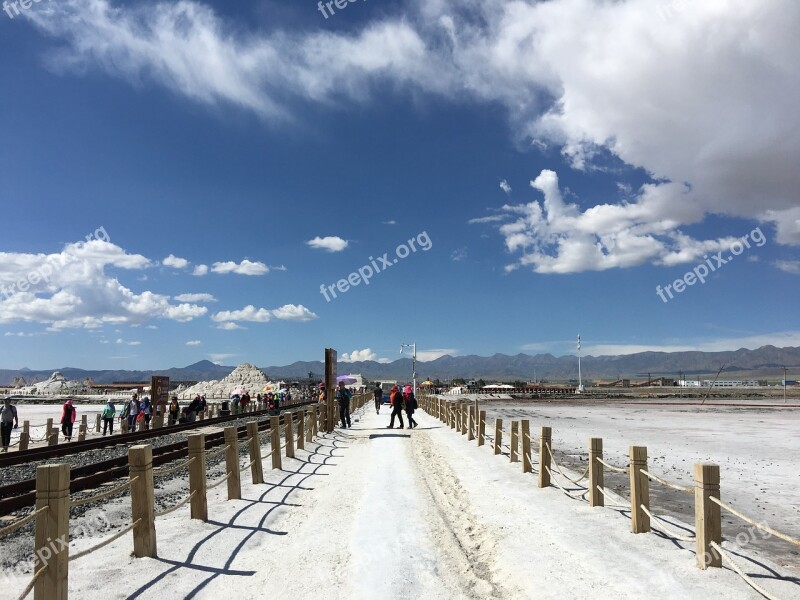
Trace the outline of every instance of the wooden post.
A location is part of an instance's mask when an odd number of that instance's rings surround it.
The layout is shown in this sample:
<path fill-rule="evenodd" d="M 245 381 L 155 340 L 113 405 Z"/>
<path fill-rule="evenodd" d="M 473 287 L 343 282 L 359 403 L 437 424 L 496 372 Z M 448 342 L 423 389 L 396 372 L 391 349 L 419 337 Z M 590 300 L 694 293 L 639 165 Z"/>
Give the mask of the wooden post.
<path fill-rule="evenodd" d="M 128 457 L 131 486 L 130 490 L 131 498 L 131 517 L 134 522 L 140 520 L 133 530 L 134 544 L 134 555 L 138 558 L 149 557 L 154 559 L 157 555 L 157 547 L 154 508 L 154 492 L 152 454 L 152 447 L 148 445 L 136 445 L 129 448 Z"/>
<path fill-rule="evenodd" d="M 19 443 L 19 451 L 27 451 L 30 441 L 30 422 L 26 420 L 27 421 L 23 421 L 23 430 L 21 433 Z"/>
<path fill-rule="evenodd" d="M 552 439 L 552 432 L 550 427 L 542 426 L 540 431 L 539 462 L 538 487 L 545 488 L 550 486 L 551 479 L 549 469 L 551 465 L 551 457 L 547 447 L 551 447 Z"/>
<path fill-rule="evenodd" d="M 286 443 L 286 458 L 295 458 L 294 443 L 294 432 L 293 413 L 287 410 L 284 414 L 284 424 Z"/>
<path fill-rule="evenodd" d="M 239 453 L 237 428 L 234 426 L 224 427 L 224 438 L 227 449 L 225 453 L 226 461 L 226 472 L 231 474 L 227 481 L 228 495 L 228 500 L 241 499 L 241 480 L 239 464 Z"/>
<path fill-rule="evenodd" d="M 88 427 L 88 415 L 85 414 L 81 416 L 81 422 L 79 428 L 78 441 L 85 441 L 87 433 Z"/>
<path fill-rule="evenodd" d="M 521 421 L 521 435 L 522 457 L 522 469 L 523 473 L 532 473 L 531 454 L 530 422 L 527 418 Z"/>
<path fill-rule="evenodd" d="M 460 412 L 460 426 L 461 434 L 464 435 L 467 433 L 468 421 L 468 412 L 466 402 L 459 402 Z"/>
<path fill-rule="evenodd" d="M 95 425 L 95 429 L 96 433 L 100 433 L 101 429 L 101 415 L 99 412 L 96 416 Z"/>
<path fill-rule="evenodd" d="M 53 426 L 50 430 L 48 444 L 50 446 L 54 446 L 58 445 L 59 428 Z"/>
<path fill-rule="evenodd" d="M 47 508 L 35 517 L 35 541 L 34 546 L 36 561 L 34 572 L 46 566 L 46 569 L 34 585 L 34 600 L 68 600 L 69 527 L 70 479 L 70 464 L 53 464 L 36 467 L 36 509 Z"/>
<path fill-rule="evenodd" d="M 645 533 L 650 531 L 650 521 L 649 517 L 642 508 L 642 505 L 649 509 L 649 479 L 640 471 L 643 469 L 647 470 L 647 451 L 646 447 L 630 446 L 630 464 L 629 468 L 631 493 L 631 525 L 633 533 Z"/>
<path fill-rule="evenodd" d="M 708 463 L 696 463 L 695 468 L 695 516 L 696 538 L 696 559 L 698 568 L 705 570 L 709 567 L 721 567 L 722 559 L 719 553 L 711 546 L 711 542 L 721 543 L 721 507 L 709 499 L 712 497 L 720 499 L 720 470 L 718 464 Z"/>
<path fill-rule="evenodd" d="M 270 425 L 271 445 L 272 469 L 282 469 L 282 461 L 280 445 L 281 437 L 280 425 L 278 416 L 272 416 Z"/>
<path fill-rule="evenodd" d="M 306 438 L 306 442 L 310 444 L 313 440 L 315 415 L 314 414 L 313 409 L 307 409 L 306 412 L 308 417 L 308 421 L 307 428 L 305 434 Z"/>
<path fill-rule="evenodd" d="M 604 471 L 603 466 L 597 459 L 603 460 L 603 442 L 602 438 L 590 438 L 589 443 L 589 480 L 590 486 L 589 503 L 591 507 L 604 506 L 604 497 L 598 488 L 604 488 Z"/>
<path fill-rule="evenodd" d="M 205 434 L 193 434 L 188 436 L 189 458 L 192 462 L 189 466 L 189 491 L 194 494 L 190 503 L 190 510 L 191 518 L 207 521 L 206 475 Z"/>
<path fill-rule="evenodd" d="M 325 385 L 327 416 L 325 431 L 329 433 L 333 432 L 336 424 L 336 416 L 334 408 L 335 390 L 337 386 L 337 350 L 326 347 L 324 355 L 325 357 Z"/>
<path fill-rule="evenodd" d="M 258 424 L 255 420 L 247 423 L 246 427 L 249 440 L 249 452 L 251 464 L 252 484 L 260 484 L 264 482 L 261 456 L 260 451 L 260 444 L 258 428 Z"/>
<path fill-rule="evenodd" d="M 484 410 L 479 411 L 478 426 L 478 433 L 477 444 L 479 447 L 484 445 L 485 441 L 486 415 L 486 411 Z"/>
<path fill-rule="evenodd" d="M 475 422 L 476 418 L 476 415 L 474 407 L 470 405 L 468 408 L 468 429 L 467 438 L 469 442 L 475 439 L 474 433 L 476 424 Z"/>
<path fill-rule="evenodd" d="M 301 409 L 298 413 L 297 438 L 297 449 L 299 450 L 305 448 L 305 411 Z"/>
<path fill-rule="evenodd" d="M 510 445 L 510 455 L 509 453 L 510 462 L 513 463 L 518 462 L 518 439 L 519 421 L 512 420 L 511 424 Z"/>
<path fill-rule="evenodd" d="M 122 434 L 127 434 L 129 431 L 128 422 L 127 418 L 123 418 L 120 423 L 120 430 Z"/>
<path fill-rule="evenodd" d="M 503 420 L 499 418 L 496 418 L 495 423 L 494 446 L 494 454 L 499 456 L 502 452 L 502 430 Z"/>

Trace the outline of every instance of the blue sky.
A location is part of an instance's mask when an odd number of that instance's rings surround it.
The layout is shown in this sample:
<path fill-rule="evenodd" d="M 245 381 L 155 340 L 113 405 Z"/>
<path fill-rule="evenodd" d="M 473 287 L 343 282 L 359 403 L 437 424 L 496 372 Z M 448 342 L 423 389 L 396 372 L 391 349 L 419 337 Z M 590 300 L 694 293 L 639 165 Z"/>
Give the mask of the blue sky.
<path fill-rule="evenodd" d="M 0 367 L 167 368 L 208 358 L 225 364 L 277 365 L 322 358 L 322 348 L 332 345 L 349 358 L 396 359 L 401 342 L 416 342 L 423 358 L 452 354 L 572 353 L 577 332 L 588 354 L 626 353 L 646 349 L 708 349 L 800 345 L 797 299 L 800 288 L 799 116 L 794 105 L 800 86 L 793 59 L 800 49 L 792 30 L 800 9 L 790 2 L 767 1 L 757 10 L 732 0 L 709 7 L 646 0 L 613 3 L 579 0 L 537 2 L 356 2 L 325 20 L 313 2 L 183 3 L 68 1 L 35 4 L 11 18 L 0 12 L 0 49 L 4 69 L 0 97 L 0 193 L 4 226 L 0 249 Z M 321 291 L 422 233 L 431 244 L 327 303 Z M 746 235 L 751 247 L 664 303 L 656 292 L 703 265 Z"/>

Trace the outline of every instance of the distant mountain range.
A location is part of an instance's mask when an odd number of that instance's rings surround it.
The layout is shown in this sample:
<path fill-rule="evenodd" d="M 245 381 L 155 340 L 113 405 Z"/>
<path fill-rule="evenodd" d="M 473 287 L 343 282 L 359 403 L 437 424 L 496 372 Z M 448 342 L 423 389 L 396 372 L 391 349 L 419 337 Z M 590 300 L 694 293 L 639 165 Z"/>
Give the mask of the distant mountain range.
<path fill-rule="evenodd" d="M 611 356 L 584 356 L 581 360 L 583 378 L 589 380 L 626 378 L 639 379 L 661 376 L 676 377 L 680 371 L 690 378 L 701 376 L 714 377 L 721 366 L 725 365 L 721 378 L 782 378 L 784 365 L 789 369 L 788 379 L 800 379 L 800 347 L 777 348 L 769 345 L 754 350 L 744 349 L 721 352 L 648 352 Z M 437 378 L 444 380 L 455 378 L 479 378 L 505 381 L 539 379 L 562 381 L 577 379 L 577 360 L 575 356 L 556 357 L 550 354 L 516 355 L 495 354 L 487 357 L 474 355 L 460 356 L 447 355 L 432 361 L 417 363 L 418 379 Z M 203 381 L 220 379 L 233 372 L 234 366 L 223 366 L 204 360 L 188 366 L 155 371 L 87 370 L 68 367 L 45 370 L 0 370 L 0 386 L 9 386 L 19 377 L 27 383 L 45 380 L 55 371 L 61 372 L 67 379 L 84 380 L 89 377 L 97 383 L 130 382 L 148 381 L 152 375 L 166 375 L 173 381 Z M 409 380 L 412 367 L 410 359 L 404 358 L 388 363 L 365 361 L 338 364 L 339 373 L 359 373 L 369 380 Z M 284 366 L 269 366 L 261 369 L 272 379 L 291 379 L 306 378 L 311 371 L 317 379 L 322 377 L 324 366 L 321 361 L 300 361 Z"/>

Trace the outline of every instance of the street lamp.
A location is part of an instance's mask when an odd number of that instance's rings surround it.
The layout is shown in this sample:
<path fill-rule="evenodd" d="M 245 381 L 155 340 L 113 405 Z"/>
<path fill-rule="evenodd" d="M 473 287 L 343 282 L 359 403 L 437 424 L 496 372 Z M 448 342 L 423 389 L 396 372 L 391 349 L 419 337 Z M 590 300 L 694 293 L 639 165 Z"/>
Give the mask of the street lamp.
<path fill-rule="evenodd" d="M 415 343 L 411 344 L 401 344 L 400 349 L 400 354 L 403 355 L 403 349 L 407 347 L 412 348 L 413 351 L 412 356 L 412 388 L 415 397 L 416 395 L 416 344 Z"/>
<path fill-rule="evenodd" d="M 582 393 L 584 390 L 582 383 L 581 370 L 581 354 L 580 356 L 581 345 L 580 334 L 578 334 L 577 339 L 578 364 L 579 376 L 579 384 L 576 393 Z"/>

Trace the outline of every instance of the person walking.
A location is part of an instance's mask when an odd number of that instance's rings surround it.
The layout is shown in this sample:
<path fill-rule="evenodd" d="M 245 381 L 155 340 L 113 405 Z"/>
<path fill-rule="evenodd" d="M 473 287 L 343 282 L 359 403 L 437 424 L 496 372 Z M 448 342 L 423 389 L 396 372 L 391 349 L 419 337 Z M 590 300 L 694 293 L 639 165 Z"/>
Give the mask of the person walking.
<path fill-rule="evenodd" d="M 76 410 L 73 405 L 72 400 L 68 398 L 65 402 L 63 406 L 61 420 L 61 429 L 66 441 L 71 441 L 73 426 L 76 419 Z"/>
<path fill-rule="evenodd" d="M 131 433 L 136 431 L 136 427 L 139 413 L 140 409 L 140 403 L 138 398 L 138 394 L 134 393 L 130 401 L 130 404 L 128 412 L 128 429 Z"/>
<path fill-rule="evenodd" d="M 413 418 L 414 411 L 418 408 L 418 404 L 414 394 L 412 386 L 405 386 L 404 393 L 405 411 L 407 416 L 409 428 L 415 428 L 418 424 Z"/>
<path fill-rule="evenodd" d="M 6 397 L 3 401 L 3 405 L 0 409 L 0 436 L 3 453 L 7 452 L 10 445 L 10 440 L 12 429 L 18 428 L 18 417 L 16 407 L 11 404 L 11 397 Z"/>
<path fill-rule="evenodd" d="M 152 407 L 150 399 L 147 395 L 142 400 L 140 411 L 143 413 L 143 430 L 149 430 L 149 425 L 152 415 Z"/>
<path fill-rule="evenodd" d="M 174 425 L 178 420 L 179 416 L 180 408 L 177 396 L 173 396 L 169 405 L 168 410 L 168 425 Z"/>
<path fill-rule="evenodd" d="M 339 404 L 339 411 L 341 422 L 341 427 L 344 428 L 351 427 L 350 410 L 350 401 L 352 394 L 345 386 L 344 381 L 339 381 L 338 389 L 337 389 L 335 397 Z"/>
<path fill-rule="evenodd" d="M 101 415 L 103 422 L 103 430 L 102 434 L 104 437 L 107 433 L 113 436 L 113 425 L 116 414 L 116 408 L 112 399 L 109 399 L 103 409 Z"/>
<path fill-rule="evenodd" d="M 399 428 L 403 430 L 404 424 L 402 415 L 403 407 L 403 399 L 402 394 L 397 386 L 393 386 L 391 389 L 390 398 L 390 404 L 392 407 L 392 411 L 390 423 L 386 428 L 393 428 L 395 416 L 397 416 L 399 420 Z"/>
<path fill-rule="evenodd" d="M 380 383 L 379 382 L 374 390 L 373 390 L 375 406 L 376 410 L 376 414 L 379 414 L 383 395 L 383 391 Z"/>

